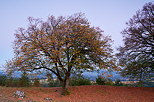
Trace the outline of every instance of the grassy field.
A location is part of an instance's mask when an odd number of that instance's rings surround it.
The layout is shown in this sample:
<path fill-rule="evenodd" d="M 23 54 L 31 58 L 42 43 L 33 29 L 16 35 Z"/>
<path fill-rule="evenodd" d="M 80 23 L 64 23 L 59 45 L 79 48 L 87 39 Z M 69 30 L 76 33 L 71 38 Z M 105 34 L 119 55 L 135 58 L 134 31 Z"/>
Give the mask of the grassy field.
<path fill-rule="evenodd" d="M 59 87 L 46 88 L 42 87 L 33 87 L 25 88 L 7 87 L 0 87 L 0 102 L 50 102 L 45 100 L 43 99 L 46 98 L 50 98 L 54 101 L 50 101 L 53 102 L 154 102 L 154 87 L 123 87 L 113 86 L 93 85 L 95 86 L 90 85 L 88 86 L 77 86 L 69 87 L 71 94 L 67 96 L 63 96 L 59 93 L 61 93 L 61 88 Z M 20 91 L 24 91 L 27 97 L 22 99 L 13 97 L 13 93 L 18 90 Z"/>

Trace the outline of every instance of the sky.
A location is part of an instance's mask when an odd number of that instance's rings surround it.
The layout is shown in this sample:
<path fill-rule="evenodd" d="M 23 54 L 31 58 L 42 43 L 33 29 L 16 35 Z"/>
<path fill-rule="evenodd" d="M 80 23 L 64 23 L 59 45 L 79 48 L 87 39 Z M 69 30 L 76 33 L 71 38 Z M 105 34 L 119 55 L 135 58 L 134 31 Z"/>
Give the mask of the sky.
<path fill-rule="evenodd" d="M 57 17 L 60 16 L 66 16 L 81 12 L 84 13 L 86 17 L 89 21 L 92 26 L 99 27 L 103 30 L 105 35 L 110 35 L 112 39 L 114 41 L 113 46 L 112 46 L 115 52 L 118 47 L 123 45 L 122 36 L 120 32 L 125 28 L 126 28 L 126 24 L 125 23 L 135 14 L 137 10 L 142 9 L 142 8 L 144 4 L 153 1 L 151 0 L 0 0 L 0 66 L 4 65 L 7 59 L 8 60 L 14 57 L 13 48 L 13 42 L 15 38 L 14 34 L 16 30 L 20 27 L 22 27 L 26 28 L 28 24 L 28 20 L 27 19 L 28 17 L 41 18 L 45 20 L 46 20 L 48 16 L 53 15 Z"/>

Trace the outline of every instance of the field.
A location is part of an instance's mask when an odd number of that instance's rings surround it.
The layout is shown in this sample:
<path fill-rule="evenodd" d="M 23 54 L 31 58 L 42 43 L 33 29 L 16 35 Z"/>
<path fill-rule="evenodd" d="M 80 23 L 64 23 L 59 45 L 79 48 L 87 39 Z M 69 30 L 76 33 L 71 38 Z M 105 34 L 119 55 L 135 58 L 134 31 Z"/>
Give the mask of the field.
<path fill-rule="evenodd" d="M 50 98 L 54 101 L 50 101 L 53 102 L 154 102 L 154 87 L 126 87 L 110 86 L 106 86 L 96 85 L 94 86 L 77 86 L 69 87 L 69 89 L 71 92 L 71 94 L 67 96 L 63 96 L 60 94 L 61 90 L 61 88 L 57 87 L 50 88 L 38 87 L 21 88 L 5 87 L 0 87 L 0 102 L 50 102 L 45 100 L 43 99 L 46 98 Z M 27 97 L 22 99 L 13 97 L 13 93 L 18 90 L 20 91 L 24 91 Z"/>

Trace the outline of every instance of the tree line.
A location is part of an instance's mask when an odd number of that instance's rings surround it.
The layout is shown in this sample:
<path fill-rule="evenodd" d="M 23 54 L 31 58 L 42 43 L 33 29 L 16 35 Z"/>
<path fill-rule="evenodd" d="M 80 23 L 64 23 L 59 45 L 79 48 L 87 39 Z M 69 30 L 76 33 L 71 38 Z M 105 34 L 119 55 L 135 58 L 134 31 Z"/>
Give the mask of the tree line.
<path fill-rule="evenodd" d="M 45 79 L 43 78 L 39 78 L 35 77 L 36 78 L 30 78 L 28 74 L 26 73 L 21 73 L 23 74 L 19 77 L 13 77 L 6 74 L 0 74 L 0 86 L 11 87 L 61 87 L 60 81 L 56 78 L 53 78 L 51 74 L 46 74 L 46 78 L 45 78 L 46 81 L 42 82 L 40 81 Z M 89 78 L 85 77 L 82 75 L 74 75 L 72 76 L 71 76 L 69 85 L 72 86 L 90 85 L 106 85 L 119 86 L 123 86 L 125 85 L 125 86 L 127 85 L 123 84 L 122 83 L 120 79 L 115 80 L 115 82 L 113 82 L 110 78 L 106 78 L 102 76 L 99 75 L 96 79 L 97 80 L 90 80 Z"/>

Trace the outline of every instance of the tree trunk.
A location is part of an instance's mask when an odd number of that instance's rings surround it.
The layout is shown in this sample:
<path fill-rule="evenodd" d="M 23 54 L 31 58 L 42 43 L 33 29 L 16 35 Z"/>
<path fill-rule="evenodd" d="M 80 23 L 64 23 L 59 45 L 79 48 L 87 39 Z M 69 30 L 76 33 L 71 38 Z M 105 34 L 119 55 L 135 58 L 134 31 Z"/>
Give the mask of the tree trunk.
<path fill-rule="evenodd" d="M 143 79 L 143 72 L 141 68 L 140 77 L 139 81 L 140 79 L 140 83 Z"/>
<path fill-rule="evenodd" d="M 64 79 L 66 80 L 61 81 L 62 89 L 62 95 L 69 95 L 70 93 L 68 90 L 69 83 L 69 79 Z"/>

